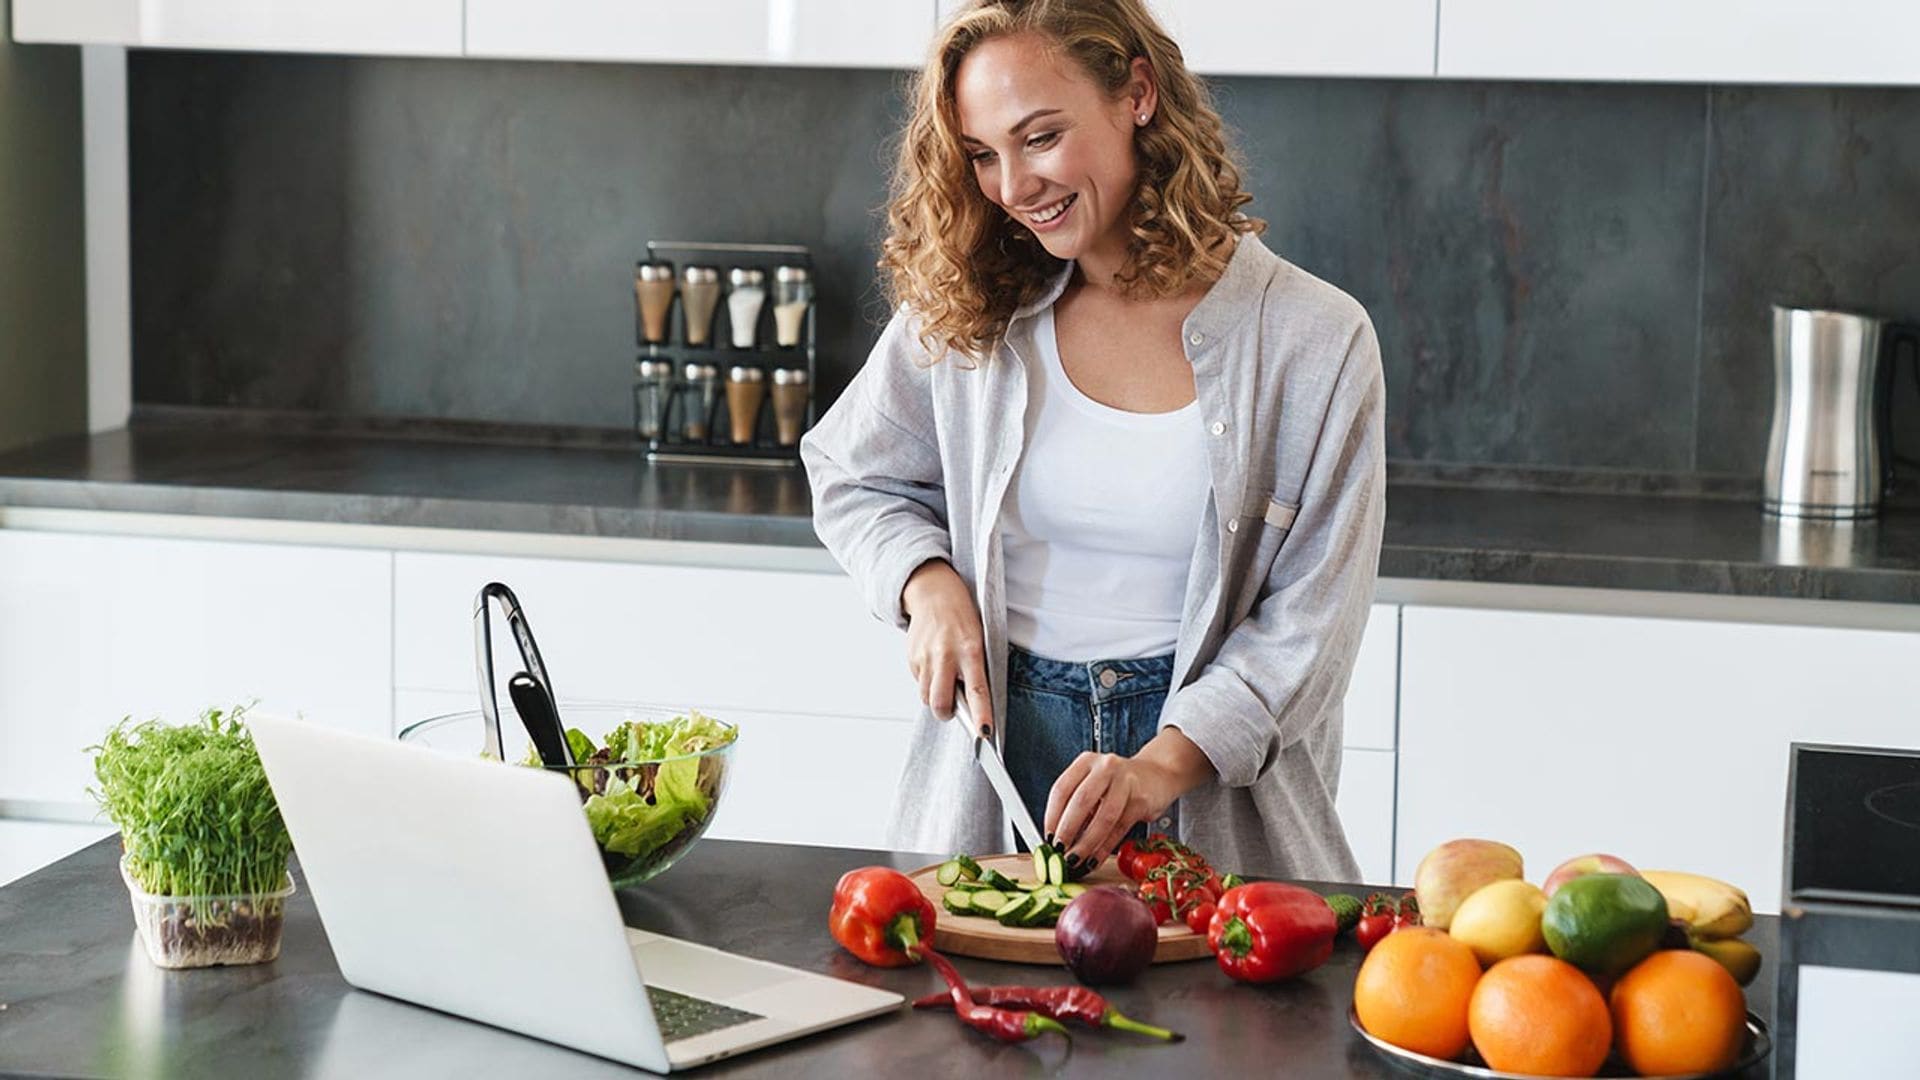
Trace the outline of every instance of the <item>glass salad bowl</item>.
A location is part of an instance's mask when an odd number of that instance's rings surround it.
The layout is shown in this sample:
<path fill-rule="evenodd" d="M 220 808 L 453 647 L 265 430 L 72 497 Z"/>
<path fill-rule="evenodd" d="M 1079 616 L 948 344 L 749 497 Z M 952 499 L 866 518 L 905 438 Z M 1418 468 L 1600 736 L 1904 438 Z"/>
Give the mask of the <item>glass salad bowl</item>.
<path fill-rule="evenodd" d="M 616 888 L 643 883 L 668 869 L 704 834 L 724 793 L 737 727 L 692 711 L 678 714 L 660 708 L 610 703 L 564 702 L 558 707 L 577 764 L 547 768 L 572 778 L 610 880 Z M 400 741 L 458 755 L 479 756 L 485 752 L 485 720 L 476 710 L 432 717 L 402 729 Z M 501 741 L 512 764 L 543 769 L 525 729 L 510 705 L 501 703 Z"/>

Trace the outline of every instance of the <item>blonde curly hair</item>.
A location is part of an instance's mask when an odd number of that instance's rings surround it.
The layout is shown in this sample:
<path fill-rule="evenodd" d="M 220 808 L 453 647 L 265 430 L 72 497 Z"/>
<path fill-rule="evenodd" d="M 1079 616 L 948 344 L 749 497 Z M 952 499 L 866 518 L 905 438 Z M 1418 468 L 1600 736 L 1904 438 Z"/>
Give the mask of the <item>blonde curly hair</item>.
<path fill-rule="evenodd" d="M 1162 298 L 1220 276 L 1232 251 L 1219 241 L 1266 226 L 1239 211 L 1252 198 L 1241 189 L 1240 172 L 1205 84 L 1187 68 L 1180 50 L 1140 0 L 975 0 L 947 23 L 936 37 L 924 69 L 911 82 L 912 113 L 901 135 L 887 213 L 889 228 L 879 263 L 889 302 L 917 315 L 919 340 L 933 364 L 950 351 L 974 361 L 990 356 L 1016 307 L 1037 299 L 1062 265 L 1026 229 L 982 195 L 961 139 L 954 80 L 964 56 L 985 40 L 1028 32 L 1039 33 L 1111 96 L 1125 92 L 1135 58 L 1145 58 L 1153 71 L 1159 99 L 1152 121 L 1136 132 L 1138 184 L 1127 212 L 1131 239 L 1117 285 L 1129 297 Z"/>

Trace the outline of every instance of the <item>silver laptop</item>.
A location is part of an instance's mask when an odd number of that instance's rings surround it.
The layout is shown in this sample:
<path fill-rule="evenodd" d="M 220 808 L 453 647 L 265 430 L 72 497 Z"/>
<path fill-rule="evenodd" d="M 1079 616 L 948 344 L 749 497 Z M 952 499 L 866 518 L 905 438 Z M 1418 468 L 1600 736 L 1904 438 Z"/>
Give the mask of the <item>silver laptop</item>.
<path fill-rule="evenodd" d="M 571 782 L 562 777 L 250 713 L 250 727 L 342 974 L 353 985 L 653 1071 L 669 1072 L 898 1009 L 901 995 L 625 927 Z"/>

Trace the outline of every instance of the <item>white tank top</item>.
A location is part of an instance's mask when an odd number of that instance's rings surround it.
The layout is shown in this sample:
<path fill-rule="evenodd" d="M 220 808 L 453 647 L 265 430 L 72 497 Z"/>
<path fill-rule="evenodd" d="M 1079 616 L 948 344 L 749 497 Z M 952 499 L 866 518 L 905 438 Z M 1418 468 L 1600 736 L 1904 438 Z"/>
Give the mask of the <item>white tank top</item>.
<path fill-rule="evenodd" d="M 1064 370 L 1058 347 L 1052 306 L 1037 314 L 1034 355 L 1027 360 L 1031 390 L 1026 418 L 1026 447 L 1015 472 L 1002 518 L 1009 638 L 1014 645 L 1047 658 L 1077 662 L 1148 657 L 1173 652 L 1184 605 L 1185 586 L 1210 485 L 1198 401 L 1171 412 L 1146 414 L 1123 411 L 1094 401 L 1074 386 Z"/>

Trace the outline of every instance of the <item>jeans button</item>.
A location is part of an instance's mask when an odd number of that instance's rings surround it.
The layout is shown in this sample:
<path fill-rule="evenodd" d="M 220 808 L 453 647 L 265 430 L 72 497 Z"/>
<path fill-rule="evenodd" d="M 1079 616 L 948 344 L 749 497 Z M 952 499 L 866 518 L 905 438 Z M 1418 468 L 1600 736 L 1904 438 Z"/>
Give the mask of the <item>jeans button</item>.
<path fill-rule="evenodd" d="M 1099 680 L 1100 684 L 1103 688 L 1110 689 L 1114 687 L 1118 680 L 1118 676 L 1112 669 L 1102 670 L 1099 676 Z"/>

